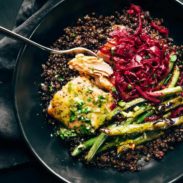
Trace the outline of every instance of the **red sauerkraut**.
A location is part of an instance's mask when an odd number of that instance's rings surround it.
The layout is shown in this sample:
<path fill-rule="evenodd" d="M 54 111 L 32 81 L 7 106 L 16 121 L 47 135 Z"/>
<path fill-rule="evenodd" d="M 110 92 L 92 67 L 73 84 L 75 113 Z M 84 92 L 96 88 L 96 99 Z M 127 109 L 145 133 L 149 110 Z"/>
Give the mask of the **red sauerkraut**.
<path fill-rule="evenodd" d="M 140 7 L 132 4 L 129 10 L 128 9 L 129 16 L 136 16 L 138 19 L 138 25 L 135 31 L 127 27 L 123 26 L 116 26 L 110 35 L 108 42 L 102 47 L 98 53 L 103 58 L 112 65 L 114 70 L 114 74 L 111 80 L 116 87 L 117 90 L 121 99 L 128 101 L 141 96 L 153 102 L 158 103 L 160 99 L 151 96 L 149 92 L 156 90 L 159 82 L 164 79 L 167 75 L 169 71 L 169 63 L 170 55 L 168 51 L 168 46 L 162 42 L 148 34 L 147 30 L 143 24 L 143 13 Z M 168 30 L 164 27 L 156 24 L 155 22 L 151 21 L 149 25 L 164 36 L 168 36 Z"/>

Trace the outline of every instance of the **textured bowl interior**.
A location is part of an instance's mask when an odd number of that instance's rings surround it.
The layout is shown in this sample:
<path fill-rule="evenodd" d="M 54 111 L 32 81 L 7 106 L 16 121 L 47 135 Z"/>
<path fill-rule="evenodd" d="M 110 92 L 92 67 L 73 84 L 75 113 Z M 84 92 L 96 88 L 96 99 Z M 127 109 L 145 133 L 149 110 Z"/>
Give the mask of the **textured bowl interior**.
<path fill-rule="evenodd" d="M 14 80 L 15 84 L 14 90 L 15 98 L 15 107 L 17 116 L 25 138 L 32 151 L 47 168 L 60 178 L 68 182 L 83 182 L 87 183 L 106 182 L 139 182 L 143 183 L 150 182 L 167 182 L 174 179 L 183 173 L 183 167 L 181 162 L 183 162 L 183 144 L 177 146 L 175 150 L 168 153 L 162 161 L 152 161 L 145 166 L 142 171 L 134 173 L 121 173 L 112 169 L 101 169 L 90 167 L 90 168 L 72 159 L 68 154 L 67 149 L 65 149 L 59 139 L 50 136 L 51 130 L 42 113 L 41 101 L 38 92 L 41 79 L 40 75 L 42 71 L 41 68 L 41 64 L 46 62 L 49 54 L 27 45 L 22 51 L 17 62 Z M 51 45 L 58 37 L 63 32 L 63 28 L 68 25 L 73 25 L 77 18 L 94 11 L 99 14 L 108 15 L 112 14 L 116 10 L 120 10 L 130 3 L 126 0 L 65 0 L 56 7 L 46 16 L 42 22 L 33 33 L 32 39 L 45 45 Z M 174 39 L 176 44 L 181 44 L 183 41 L 183 16 L 182 12 L 183 8 L 176 1 L 162 0 L 154 1 L 156 0 L 139 0 L 137 1 L 131 1 L 141 5 L 145 9 L 150 11 L 152 16 L 162 18 L 164 18 L 165 24 L 170 30 L 170 34 Z"/>

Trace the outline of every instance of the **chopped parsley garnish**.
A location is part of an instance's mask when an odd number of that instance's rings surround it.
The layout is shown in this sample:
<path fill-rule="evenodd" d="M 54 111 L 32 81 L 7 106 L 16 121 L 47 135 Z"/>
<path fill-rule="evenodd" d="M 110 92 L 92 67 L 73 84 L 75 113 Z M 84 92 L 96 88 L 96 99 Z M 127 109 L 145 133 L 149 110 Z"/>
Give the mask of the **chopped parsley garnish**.
<path fill-rule="evenodd" d="M 92 100 L 92 98 L 90 97 L 86 100 L 89 102 L 93 101 Z"/>
<path fill-rule="evenodd" d="M 59 78 L 58 76 L 58 81 L 64 81 L 64 78 L 60 76 Z"/>
<path fill-rule="evenodd" d="M 82 108 L 81 112 L 87 114 L 91 111 L 90 108 L 87 107 L 83 109 Z"/>
<path fill-rule="evenodd" d="M 105 99 L 105 97 L 101 95 L 100 96 L 99 94 L 98 99 L 101 100 Z"/>
<path fill-rule="evenodd" d="M 150 57 L 151 56 L 147 55 L 146 54 L 145 59 L 149 59 Z"/>
<path fill-rule="evenodd" d="M 77 109 L 80 110 L 81 110 L 84 104 L 84 102 L 82 101 L 77 101 L 76 104 Z"/>
<path fill-rule="evenodd" d="M 112 87 L 112 92 L 116 93 L 117 91 L 115 87 Z"/>
<path fill-rule="evenodd" d="M 49 87 L 49 91 L 52 92 L 53 90 L 53 86 L 51 84 Z"/>
<path fill-rule="evenodd" d="M 93 90 L 89 88 L 89 89 L 85 92 L 89 94 L 93 93 Z"/>
<path fill-rule="evenodd" d="M 84 107 L 84 105 L 85 103 L 81 100 L 78 101 L 77 101 L 73 104 L 75 105 L 71 107 L 70 110 L 70 122 L 72 122 L 76 120 L 78 120 L 89 123 L 91 122 L 91 120 L 84 116 L 82 115 L 87 114 L 92 111 L 91 110 L 89 107 Z"/>
<path fill-rule="evenodd" d="M 83 122 L 90 123 L 92 121 L 86 117 L 82 116 L 80 116 L 77 118 Z"/>
<path fill-rule="evenodd" d="M 90 67 L 90 69 L 93 73 L 94 71 L 94 67 Z"/>
<path fill-rule="evenodd" d="M 110 51 L 112 56 L 113 55 L 115 54 L 115 48 L 113 46 Z"/>
<path fill-rule="evenodd" d="M 70 122 L 72 122 L 76 120 L 76 113 L 72 110 L 70 110 Z"/>
<path fill-rule="evenodd" d="M 153 77 L 155 80 L 157 76 L 154 72 Z"/>
<path fill-rule="evenodd" d="M 175 62 L 177 60 L 177 56 L 174 54 L 170 56 L 170 60 L 171 62 Z"/>
<path fill-rule="evenodd" d="M 57 133 L 63 140 L 65 139 L 69 139 L 69 138 L 77 136 L 76 132 L 73 130 L 68 129 L 64 128 L 60 128 L 59 132 L 58 130 Z"/>
<path fill-rule="evenodd" d="M 100 95 L 99 94 L 98 98 L 97 102 L 96 102 L 98 106 L 99 107 L 103 106 L 102 105 L 106 100 L 104 96 Z"/>
<path fill-rule="evenodd" d="M 68 84 L 68 92 L 71 93 L 72 89 L 72 83 L 70 81 Z"/>
<path fill-rule="evenodd" d="M 87 130 L 86 126 L 82 126 L 84 125 L 80 126 L 80 130 L 81 134 L 88 134 L 88 128 Z"/>
<path fill-rule="evenodd" d="M 79 130 L 81 134 L 89 134 L 93 133 L 93 131 L 91 127 L 92 126 L 82 125 L 81 125 Z"/>
<path fill-rule="evenodd" d="M 72 32 L 71 37 L 76 37 L 76 35 L 77 34 L 73 33 Z"/>
<path fill-rule="evenodd" d="M 130 84 L 128 84 L 128 89 L 131 90 L 132 89 L 132 85 Z"/>

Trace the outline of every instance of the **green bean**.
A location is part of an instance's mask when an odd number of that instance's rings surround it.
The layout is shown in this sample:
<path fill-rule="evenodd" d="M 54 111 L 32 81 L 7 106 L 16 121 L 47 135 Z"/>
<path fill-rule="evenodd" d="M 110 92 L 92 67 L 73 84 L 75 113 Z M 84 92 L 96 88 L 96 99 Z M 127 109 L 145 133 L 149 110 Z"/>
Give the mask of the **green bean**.
<path fill-rule="evenodd" d="M 167 77 L 160 81 L 160 84 L 159 82 L 158 87 L 162 86 L 163 84 L 167 84 L 172 75 L 172 73 L 171 72 L 174 67 L 174 63 L 173 62 L 169 62 L 169 71 L 170 71 Z"/>
<path fill-rule="evenodd" d="M 107 138 L 107 135 L 105 133 L 101 133 L 96 139 L 94 143 L 88 153 L 85 157 L 85 158 L 87 161 L 91 161 L 97 152 L 98 150 Z"/>
<path fill-rule="evenodd" d="M 164 97 L 172 94 L 176 94 L 182 92 L 183 90 L 182 86 L 175 86 L 177 87 L 166 88 L 162 90 L 151 92 L 148 93 L 151 94 L 153 96 L 160 97 Z M 137 98 L 129 102 L 124 103 L 126 102 L 121 101 L 122 103 L 121 105 L 119 101 L 118 105 L 119 103 L 121 106 L 121 110 L 125 111 L 126 110 L 127 110 L 132 107 L 133 107 L 138 104 L 142 103 L 147 102 L 147 100 L 143 98 Z M 174 84 L 175 84 L 175 80 L 177 77 L 177 73 L 174 75 L 176 75 L 175 79 L 173 79 L 171 86 Z"/>
<path fill-rule="evenodd" d="M 171 113 L 172 112 L 169 112 L 165 114 L 164 113 L 163 118 L 167 118 L 170 117 Z"/>
<path fill-rule="evenodd" d="M 147 106 L 149 107 L 141 107 L 140 110 L 137 111 L 132 114 L 133 118 L 131 118 L 127 119 L 127 121 L 123 124 L 128 124 L 132 123 L 135 119 L 134 118 L 138 117 L 136 120 L 135 122 L 138 124 L 144 121 L 145 118 L 150 116 L 154 114 L 155 110 L 152 106 Z M 177 97 L 166 101 L 165 101 L 158 107 L 160 112 L 166 113 L 166 112 L 171 110 L 179 106 L 183 105 L 183 98 L 180 96 Z M 140 117 L 137 116 L 139 116 L 139 114 L 140 116 Z M 145 113 L 143 114 L 141 113 Z M 140 114 L 141 114 L 143 115 L 141 115 Z"/>
<path fill-rule="evenodd" d="M 92 138 L 80 144 L 75 148 L 71 154 L 72 156 L 76 156 L 83 152 L 85 150 L 91 147 L 94 143 L 97 138 L 98 137 L 93 137 L 95 138 Z"/>
<path fill-rule="evenodd" d="M 162 103 L 158 108 L 159 111 L 162 111 L 163 109 L 163 112 L 167 112 L 173 109 L 174 109 L 179 106 L 183 105 L 183 100 L 182 96 L 178 96 L 178 97 L 171 99 Z"/>
<path fill-rule="evenodd" d="M 174 67 L 174 62 L 169 62 L 169 69 L 171 72 Z"/>
<path fill-rule="evenodd" d="M 98 153 L 105 151 L 114 147 L 118 146 L 120 142 L 119 138 L 118 137 L 112 140 L 112 141 L 105 144 L 98 150 Z"/>
<path fill-rule="evenodd" d="M 152 106 L 144 106 L 140 107 L 140 109 L 132 113 L 130 118 L 129 118 L 122 124 L 126 125 L 130 124 L 135 121 L 136 123 L 135 119 L 136 120 L 137 117 L 138 119 L 138 115 L 139 116 L 145 112 L 153 108 Z"/>
<path fill-rule="evenodd" d="M 143 114 L 138 118 L 136 122 L 137 124 L 142 123 L 145 119 L 146 118 L 152 115 L 153 115 L 154 111 L 153 110 L 149 110 L 151 111 L 148 111 Z"/>
<path fill-rule="evenodd" d="M 172 77 L 169 84 L 168 83 L 168 88 L 171 88 L 175 86 L 178 80 L 180 75 L 180 71 L 178 66 L 175 66 L 175 69 L 174 69 Z"/>
<path fill-rule="evenodd" d="M 136 105 L 147 101 L 146 99 L 142 98 L 137 98 L 129 102 L 126 102 L 125 106 L 121 109 L 126 110 Z"/>
<path fill-rule="evenodd" d="M 146 111 L 149 110 L 150 106 L 142 106 L 144 107 L 140 107 L 140 109 L 136 111 L 132 114 L 132 117 L 135 118 Z"/>
<path fill-rule="evenodd" d="M 125 107 L 126 103 L 127 102 L 125 102 L 121 100 L 121 101 L 118 102 L 118 105 L 121 107 Z"/>
<path fill-rule="evenodd" d="M 148 134 L 144 133 L 144 134 L 140 136 L 135 139 L 129 139 L 125 141 L 120 143 L 120 144 L 117 148 L 117 153 L 121 153 L 129 149 L 134 149 L 136 146 L 152 140 L 156 139 L 164 134 L 163 132 L 154 132 L 150 134 Z"/>
<path fill-rule="evenodd" d="M 169 81 L 171 78 L 173 74 L 171 72 L 164 80 L 163 84 L 166 85 Z"/>
<path fill-rule="evenodd" d="M 121 125 L 111 128 L 104 128 L 100 130 L 110 136 L 122 135 L 121 136 L 137 133 L 142 133 L 148 131 L 160 130 L 164 130 L 170 128 L 172 126 L 177 126 L 183 124 L 183 116 L 179 116 L 181 117 L 170 119 L 163 119 L 151 122 L 148 122 L 140 124 Z"/>
<path fill-rule="evenodd" d="M 144 121 L 145 118 L 150 116 L 154 114 L 155 110 L 154 107 L 150 106 L 146 107 L 143 107 L 139 110 L 132 114 L 132 115 L 134 118 L 131 118 L 126 120 L 128 121 L 124 123 L 127 124 L 129 124 L 133 122 L 136 119 L 133 119 L 137 117 L 138 117 L 136 120 L 135 122 L 138 124 Z M 163 113 L 161 112 L 166 112 L 171 110 L 181 105 L 183 105 L 183 100 L 181 96 L 178 96 L 178 97 L 165 101 L 158 107 L 160 112 Z M 139 118 L 138 116 L 141 114 L 142 114 Z M 141 113 L 145 113 L 143 114 Z"/>
<path fill-rule="evenodd" d="M 181 86 L 178 86 L 170 88 L 166 88 L 164 89 L 159 91 L 149 92 L 152 96 L 163 97 L 168 95 L 175 94 L 179 93 L 183 91 L 183 88 Z"/>
<path fill-rule="evenodd" d="M 171 110 L 179 106 L 183 105 L 183 98 L 180 96 L 177 97 L 166 101 L 165 101 L 161 104 L 160 105 L 158 108 L 161 113 L 166 113 L 166 112 Z M 152 109 L 154 108 L 150 108 L 150 110 L 146 112 L 139 117 L 136 122 L 137 124 L 143 122 L 145 118 L 150 116 L 154 114 L 155 110 Z M 156 112 L 158 112 L 157 110 Z"/>

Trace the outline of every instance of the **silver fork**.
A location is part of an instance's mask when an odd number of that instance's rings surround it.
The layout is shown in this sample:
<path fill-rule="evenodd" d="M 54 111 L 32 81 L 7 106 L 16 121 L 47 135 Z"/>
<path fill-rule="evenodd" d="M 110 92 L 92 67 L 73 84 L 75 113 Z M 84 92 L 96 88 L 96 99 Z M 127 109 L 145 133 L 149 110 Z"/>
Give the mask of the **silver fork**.
<path fill-rule="evenodd" d="M 50 53 L 61 54 L 74 54 L 83 53 L 87 53 L 91 55 L 96 56 L 96 55 L 97 54 L 92 51 L 86 48 L 82 47 L 77 47 L 65 50 L 60 50 L 52 49 L 48 47 L 42 45 L 25 37 L 10 30 L 5 28 L 5 27 L 0 26 L 0 33 L 1 33 L 7 36 L 8 37 L 18 40 L 22 41 L 27 44 L 32 45 L 41 49 Z"/>

